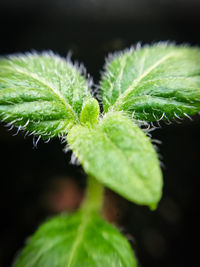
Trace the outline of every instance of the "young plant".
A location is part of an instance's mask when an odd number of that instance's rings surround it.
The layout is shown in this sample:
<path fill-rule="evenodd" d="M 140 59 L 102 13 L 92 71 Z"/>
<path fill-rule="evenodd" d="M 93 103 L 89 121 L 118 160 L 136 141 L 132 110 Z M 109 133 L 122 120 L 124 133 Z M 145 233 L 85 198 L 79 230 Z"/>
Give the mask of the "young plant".
<path fill-rule="evenodd" d="M 45 222 L 29 240 L 26 246 L 14 263 L 14 267 L 55 267 L 122 266 L 133 267 L 137 266 L 137 261 L 129 243 L 119 232 L 116 228 L 105 221 L 101 216 L 101 211 L 103 200 L 103 186 L 108 187 L 130 201 L 155 209 L 162 195 L 162 175 L 157 155 L 144 127 L 154 121 L 169 120 L 195 114 L 200 111 L 200 49 L 164 43 L 159 43 L 152 46 L 137 47 L 109 56 L 99 87 L 99 95 L 104 112 L 100 114 L 99 102 L 95 98 L 90 87 L 90 83 L 82 74 L 82 68 L 75 67 L 70 60 L 66 60 L 52 53 L 30 53 L 8 56 L 0 59 L 0 119 L 9 126 L 14 126 L 23 131 L 45 140 L 55 137 L 59 137 L 67 141 L 66 152 L 70 148 L 77 157 L 88 176 L 88 184 L 86 198 L 79 210 L 72 214 L 63 214 Z"/>

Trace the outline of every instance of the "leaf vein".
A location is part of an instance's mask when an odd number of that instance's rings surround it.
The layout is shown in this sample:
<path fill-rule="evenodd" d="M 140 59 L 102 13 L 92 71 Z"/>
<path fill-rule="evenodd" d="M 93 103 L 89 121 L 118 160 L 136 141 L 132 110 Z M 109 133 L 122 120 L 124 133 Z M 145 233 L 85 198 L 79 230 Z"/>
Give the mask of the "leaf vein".
<path fill-rule="evenodd" d="M 73 117 L 77 119 L 76 113 L 74 111 L 72 107 L 61 94 L 59 91 L 50 84 L 37 76 L 37 75 L 33 73 L 29 73 L 21 69 L 17 68 L 15 68 L 15 71 L 31 78 L 37 81 L 41 84 L 50 89 L 50 91 L 54 91 L 53 92 L 60 100 L 71 113 Z M 5 66 L 3 67 L 9 69 L 13 71 L 13 69 L 8 66 Z"/>
<path fill-rule="evenodd" d="M 168 54 L 161 58 L 157 61 L 150 67 L 145 71 L 136 79 L 133 82 L 127 89 L 124 93 L 120 95 L 118 99 L 116 101 L 114 105 L 116 107 L 121 105 L 123 101 L 124 98 L 138 85 L 140 81 L 144 78 L 156 68 L 161 64 L 175 54 L 172 52 Z"/>
<path fill-rule="evenodd" d="M 71 253 L 70 253 L 68 262 L 67 263 L 67 267 L 68 267 L 72 266 L 73 258 L 74 260 L 74 255 L 80 244 L 83 238 L 84 234 L 85 231 L 91 218 L 90 215 L 89 216 L 87 212 L 85 212 L 81 217 L 80 224 L 77 230 L 77 238 L 74 243 L 72 247 Z"/>
<path fill-rule="evenodd" d="M 109 140 L 112 145 L 113 143 L 113 145 L 115 148 L 119 153 L 120 154 L 124 157 L 128 164 L 131 168 L 132 170 L 132 166 L 129 162 L 128 159 L 117 145 L 109 138 L 108 134 L 104 131 L 102 131 L 102 132 L 106 138 L 107 139 Z M 145 179 L 141 181 L 142 180 L 137 179 L 137 181 L 141 184 L 146 184 L 144 183 L 148 181 L 146 180 Z M 138 170 L 134 169 L 135 173 L 139 176 L 141 176 L 141 174 L 136 171 Z M 146 191 L 146 186 L 144 189 L 148 195 L 148 193 L 149 193 L 147 189 Z"/>

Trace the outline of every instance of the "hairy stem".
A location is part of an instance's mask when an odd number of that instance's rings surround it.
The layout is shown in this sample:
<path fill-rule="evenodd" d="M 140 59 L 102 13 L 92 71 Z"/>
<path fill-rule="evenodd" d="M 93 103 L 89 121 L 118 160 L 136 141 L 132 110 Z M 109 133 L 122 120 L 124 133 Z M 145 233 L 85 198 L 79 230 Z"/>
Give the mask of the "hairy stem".
<path fill-rule="evenodd" d="M 102 184 L 100 183 L 94 178 L 90 176 L 88 176 L 88 181 L 86 195 L 85 200 L 83 203 L 82 207 L 81 207 L 83 210 L 94 211 L 100 212 L 103 204 L 103 200 L 104 188 Z"/>

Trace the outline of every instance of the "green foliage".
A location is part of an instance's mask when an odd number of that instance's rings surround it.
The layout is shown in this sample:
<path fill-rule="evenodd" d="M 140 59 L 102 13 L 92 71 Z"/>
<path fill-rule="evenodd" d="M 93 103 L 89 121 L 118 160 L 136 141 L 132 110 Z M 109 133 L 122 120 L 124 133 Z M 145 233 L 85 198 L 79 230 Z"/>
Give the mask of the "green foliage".
<path fill-rule="evenodd" d="M 64 215 L 58 216 L 44 223 L 30 239 L 27 245 L 14 264 L 15 267 L 86 267 L 100 267 L 104 266 L 107 267 L 112 266 L 135 267 L 137 266 L 135 257 L 127 240 L 120 234 L 116 228 L 110 225 L 102 219 L 99 215 L 94 212 L 87 213 L 87 212 L 80 211 L 72 215 Z"/>
<path fill-rule="evenodd" d="M 156 153 L 148 138 L 130 119 L 125 117 L 119 113 L 107 113 L 105 116 L 95 128 L 90 128 L 79 125 L 73 127 L 69 132 L 67 138 L 68 143 L 77 156 L 87 173 L 94 177 L 108 187 L 120 194 L 124 197 L 136 203 L 149 205 L 149 206 L 154 209 L 161 196 L 162 184 L 162 177 Z"/>
<path fill-rule="evenodd" d="M 141 48 L 126 50 L 111 56 L 106 65 L 104 74 L 100 83 L 100 91 L 104 112 L 100 115 L 100 108 L 96 99 L 90 94 L 88 81 L 84 77 L 80 68 L 74 67 L 69 60 L 65 60 L 52 53 L 37 53 L 6 57 L 0 59 L 0 120 L 7 122 L 7 126 L 13 126 L 45 139 L 57 136 L 66 136 L 68 144 L 78 158 L 86 172 L 90 176 L 86 200 L 79 211 L 72 215 L 64 215 L 56 217 L 42 225 L 29 241 L 27 245 L 15 262 L 15 267 L 41 267 L 92 266 L 137 267 L 136 260 L 128 242 L 115 228 L 107 223 L 98 215 L 101 210 L 103 199 L 103 189 L 102 184 L 110 188 L 132 202 L 142 205 L 147 205 L 152 209 L 156 208 L 162 194 L 162 176 L 157 155 L 149 139 L 139 127 L 141 121 L 148 122 L 184 117 L 200 112 L 200 49 L 163 43 Z"/>
<path fill-rule="evenodd" d="M 7 122 L 37 135 L 41 135 L 43 138 L 47 138 L 65 134 L 72 125 L 78 122 L 83 103 L 90 96 L 87 82 L 83 76 L 81 76 L 79 70 L 74 67 L 71 63 L 51 53 L 39 53 L 16 56 L 0 59 L 0 118 Z"/>
<path fill-rule="evenodd" d="M 83 125 L 84 124 L 88 126 L 91 126 L 98 123 L 99 115 L 99 105 L 96 99 L 92 98 L 89 98 L 84 104 L 81 113 L 80 117 L 80 121 Z"/>
<path fill-rule="evenodd" d="M 192 48 L 188 46 L 180 46 L 168 45 L 164 43 L 144 47 L 136 50 L 133 49 L 127 50 L 125 52 L 117 54 L 110 59 L 106 65 L 105 72 L 101 84 L 101 89 L 104 111 L 112 110 L 116 111 L 121 110 L 126 111 L 136 119 L 147 121 L 156 121 L 162 119 L 168 119 L 177 118 L 194 114 L 200 111 L 200 50 L 197 48 Z"/>

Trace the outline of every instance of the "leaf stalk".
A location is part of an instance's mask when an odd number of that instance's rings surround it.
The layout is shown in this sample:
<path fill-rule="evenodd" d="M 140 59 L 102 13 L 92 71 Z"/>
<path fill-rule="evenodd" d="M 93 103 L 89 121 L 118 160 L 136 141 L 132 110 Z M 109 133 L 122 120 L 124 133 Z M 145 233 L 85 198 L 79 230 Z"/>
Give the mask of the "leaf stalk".
<path fill-rule="evenodd" d="M 88 176 L 88 179 L 86 193 L 85 199 L 82 205 L 81 209 L 85 211 L 95 211 L 99 213 L 100 213 L 102 208 L 104 197 L 104 186 L 94 178 L 90 176 Z"/>

